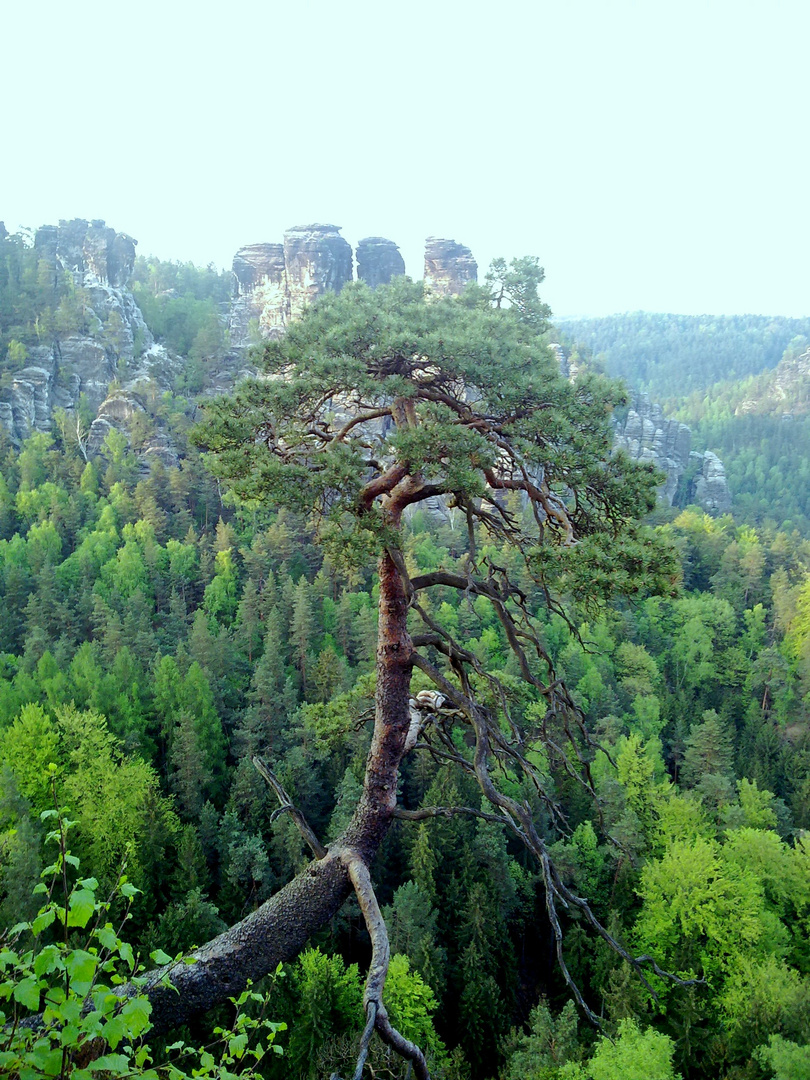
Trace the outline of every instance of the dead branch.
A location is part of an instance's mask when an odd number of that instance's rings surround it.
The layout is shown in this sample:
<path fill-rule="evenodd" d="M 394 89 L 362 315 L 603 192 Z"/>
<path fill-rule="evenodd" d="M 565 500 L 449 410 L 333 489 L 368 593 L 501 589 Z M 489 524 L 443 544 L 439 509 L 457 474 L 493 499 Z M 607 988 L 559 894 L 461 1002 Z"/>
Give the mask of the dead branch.
<path fill-rule="evenodd" d="M 494 745 L 500 741 L 500 735 L 489 721 L 486 710 L 474 700 L 470 694 L 459 691 L 432 665 L 417 653 L 413 655 L 413 664 L 427 674 L 444 695 L 468 718 L 475 736 L 474 761 L 465 764 L 475 775 L 482 792 L 490 803 L 503 811 L 501 823 L 506 824 L 535 856 L 541 865 L 545 887 L 547 912 L 554 936 L 558 962 L 564 978 L 577 1002 L 593 1024 L 600 1028 L 600 1021 L 585 1002 L 580 990 L 567 968 L 563 950 L 563 934 L 557 910 L 558 899 L 565 908 L 577 907 L 591 926 L 623 960 L 632 966 L 643 985 L 656 998 L 655 992 L 644 975 L 643 968 L 648 966 L 658 976 L 681 986 L 699 985 L 704 980 L 685 980 L 660 968 L 649 955 L 634 957 L 598 920 L 586 899 L 575 895 L 562 881 L 545 844 L 537 832 L 530 806 L 504 794 L 496 788 L 491 776 L 490 763 Z M 509 756 L 528 774 L 537 773 L 522 755 L 513 750 Z M 427 813 L 425 817 L 441 815 Z M 545 796 L 548 806 L 552 802 Z"/>
<path fill-rule="evenodd" d="M 364 1007 L 368 1018 L 361 1042 L 360 1052 L 353 1080 L 360 1080 L 367 1055 L 372 1029 L 377 1031 L 381 1039 L 403 1058 L 411 1063 L 418 1080 L 431 1080 L 424 1055 L 417 1045 L 403 1037 L 391 1024 L 383 1002 L 383 993 L 390 960 L 390 948 L 387 930 L 375 895 L 368 868 L 363 860 L 351 850 L 347 850 L 343 858 L 371 939 L 372 957 L 364 991 Z"/>
<path fill-rule="evenodd" d="M 414 810 L 408 810 L 399 806 L 394 809 L 394 817 L 401 820 L 410 821 L 422 821 L 430 818 L 462 816 L 472 816 L 492 823 L 499 824 L 512 828 L 513 822 L 505 815 L 496 815 L 465 806 L 443 807 L 436 806 L 426 807 L 420 807 Z"/>
<path fill-rule="evenodd" d="M 310 826 L 302 812 L 295 806 L 281 783 L 273 773 L 258 756 L 253 756 L 252 763 L 261 776 L 273 789 L 281 805 L 272 816 L 271 821 L 285 813 L 290 814 L 303 838 L 310 848 L 317 859 L 322 859 L 326 856 L 327 852 Z"/>

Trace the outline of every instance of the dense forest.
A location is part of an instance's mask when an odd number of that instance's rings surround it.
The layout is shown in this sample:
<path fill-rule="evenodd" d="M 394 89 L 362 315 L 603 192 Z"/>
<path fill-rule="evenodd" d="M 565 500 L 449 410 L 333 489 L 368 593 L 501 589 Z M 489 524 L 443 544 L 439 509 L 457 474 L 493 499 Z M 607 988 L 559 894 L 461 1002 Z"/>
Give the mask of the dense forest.
<path fill-rule="evenodd" d="M 585 1019 L 557 962 L 543 870 L 505 825 L 476 813 L 394 823 L 382 842 L 372 871 L 392 950 L 385 1000 L 395 1026 L 426 1051 L 433 1077 L 512 1080 L 682 1076 L 794 1080 L 807 1075 L 810 1050 L 810 513 L 803 477 L 804 420 L 737 414 L 734 393 L 712 389 L 698 418 L 697 397 L 680 406 L 703 440 L 726 458 L 735 514 L 714 520 L 695 508 L 655 511 L 647 523 L 669 576 L 611 599 L 617 568 L 596 562 L 568 577 L 563 607 L 549 603 L 543 584 L 526 573 L 508 536 L 489 533 L 460 508 L 417 506 L 405 519 L 401 554 L 410 577 L 465 575 L 477 554 L 516 582 L 556 676 L 569 692 L 588 737 L 588 785 L 574 768 L 552 770 L 549 748 L 538 738 L 525 753 L 554 799 L 543 803 L 506 767 L 499 782 L 505 795 L 530 800 L 563 887 L 586 899 L 610 938 L 681 979 L 639 975 L 574 903 L 558 911 L 568 971 L 602 1030 Z M 26 1006 L 36 1013 L 58 940 L 59 920 L 38 915 L 45 900 L 90 895 L 90 910 L 125 939 L 68 954 L 162 963 L 207 941 L 263 904 L 311 859 L 303 837 L 251 760 L 262 757 L 326 845 L 343 834 L 359 799 L 371 737 L 380 586 L 372 559 L 346 559 L 319 535 L 308 513 L 229 489 L 195 445 L 192 396 L 207 389 L 210 371 L 228 354 L 223 315 L 228 283 L 213 271 L 139 258 L 133 290 L 152 333 L 184 361 L 174 387 L 146 400 L 148 418 L 134 437 L 113 430 L 89 461 L 66 425 L 0 446 L 0 924 L 15 927 L 0 944 L 0 995 L 6 1023 Z M 372 949 L 358 903 L 351 898 L 296 958 L 254 987 L 261 1002 L 241 1002 L 255 1024 L 271 1019 L 274 1052 L 253 1063 L 266 1078 L 351 1075 L 364 1022 L 363 984 Z M 541 700 L 523 678 L 508 627 L 483 595 L 440 584 L 424 603 L 437 633 L 461 642 L 482 684 L 503 687 L 517 724 L 534 732 Z M 82 300 L 69 280 L 43 281 L 30 246 L 8 237 L 0 277 L 0 345 L 5 373 L 18 369 L 39 336 L 80 327 Z M 484 808 L 474 775 L 450 767 L 448 748 L 472 756 L 460 716 L 448 716 L 445 752 L 411 754 L 400 765 L 400 801 L 407 806 Z M 774 365 L 798 330 L 794 320 L 740 320 L 714 354 L 719 369 L 742 376 Z M 683 357 L 679 388 L 702 385 L 694 372 L 694 338 L 708 331 L 662 317 L 668 344 L 637 381 L 667 394 L 667 355 Z M 148 427 L 168 431 L 179 455 L 176 467 L 138 456 Z M 141 1028 L 105 1062 L 114 1075 L 146 1074 L 148 1063 L 122 1052 Z M 368 1060 L 375 1076 L 405 1076 L 406 1064 L 375 1045 Z M 644 350 L 625 325 L 602 350 L 612 374 L 622 369 L 609 350 Z M 529 506 L 509 492 L 500 505 L 528 536 L 533 528 Z M 231 1076 L 247 1068 L 240 1050 L 247 1024 L 230 1034 Z M 23 1076 L 59 1075 L 66 1057 L 34 1063 Z M 194 1045 L 211 1037 L 197 1020 L 179 1034 Z M 64 918 L 65 949 L 90 924 Z M 49 814 L 69 817 L 68 842 Z M 575 430 L 561 423 L 557 453 Z M 430 688 L 418 671 L 413 692 Z M 758 392 L 749 379 L 738 400 Z"/>
<path fill-rule="evenodd" d="M 559 324 L 563 340 L 576 342 L 603 358 L 610 373 L 626 380 L 632 387 L 649 392 L 654 400 L 666 401 L 693 391 L 702 391 L 720 380 L 737 381 L 775 367 L 794 338 L 810 336 L 810 320 L 752 315 L 716 316 L 691 316 L 634 312 L 610 317 L 566 320 Z"/>
<path fill-rule="evenodd" d="M 737 522 L 810 534 L 810 431 L 807 426 L 810 391 L 807 320 L 753 316 L 695 317 L 638 313 L 608 318 L 565 322 L 560 327 L 563 340 L 577 343 L 585 355 L 594 354 L 603 370 L 625 379 L 631 387 L 643 389 L 663 405 L 667 414 L 691 426 L 694 449 L 714 451 L 723 461 L 733 499 L 733 513 Z"/>

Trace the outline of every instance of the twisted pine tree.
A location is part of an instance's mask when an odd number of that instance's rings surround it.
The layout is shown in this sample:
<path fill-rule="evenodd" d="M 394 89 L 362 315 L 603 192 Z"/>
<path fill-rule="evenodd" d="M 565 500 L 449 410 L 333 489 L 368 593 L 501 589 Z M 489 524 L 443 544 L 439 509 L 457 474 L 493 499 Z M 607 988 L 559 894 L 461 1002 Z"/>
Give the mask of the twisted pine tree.
<path fill-rule="evenodd" d="M 322 298 L 279 340 L 265 345 L 261 375 L 209 406 L 197 440 L 210 451 L 215 470 L 241 495 L 310 514 L 323 544 L 343 564 L 365 565 L 376 559 L 379 584 L 379 629 L 374 727 L 362 791 L 344 833 L 324 849 L 265 764 L 258 765 L 306 836 L 315 856 L 313 863 L 257 911 L 198 952 L 196 964 L 171 972 L 178 994 L 157 984 L 150 991 L 158 1024 L 170 1029 L 196 1009 L 208 1007 L 295 955 L 355 889 L 370 931 L 374 952 L 365 995 L 367 1019 L 358 1073 L 373 1030 L 413 1062 L 418 1076 L 428 1076 L 422 1052 L 391 1028 L 382 999 L 389 946 L 368 871 L 394 817 L 416 820 L 459 813 L 477 814 L 508 827 L 534 854 L 542 865 L 548 910 L 563 972 L 581 1006 L 588 1009 L 565 966 L 557 902 L 578 906 L 596 932 L 611 940 L 584 900 L 567 890 L 550 858 L 539 820 L 560 820 L 552 778 L 562 769 L 590 789 L 588 765 L 595 748 L 574 703 L 554 671 L 537 618 L 539 607 L 565 615 L 564 597 L 588 602 L 616 595 L 674 588 L 674 562 L 638 521 L 653 507 L 658 477 L 652 468 L 612 453 L 611 409 L 624 400 L 622 386 L 590 375 L 569 384 L 544 344 L 536 274 L 515 304 L 505 305 L 504 295 L 473 286 L 459 299 L 434 300 L 406 278 L 374 291 L 358 284 Z M 433 618 L 423 597 L 438 585 L 490 603 L 535 703 L 524 719 L 513 714 L 507 690 L 464 645 Z M 470 546 L 462 567 L 409 577 L 402 554 L 403 517 L 408 509 L 437 498 L 466 518 Z M 397 781 L 402 758 L 416 748 L 474 776 L 491 808 L 397 806 Z M 411 675 L 417 668 L 435 689 L 411 696 Z M 520 565 L 520 580 L 491 553 L 511 549 L 509 566 Z"/>

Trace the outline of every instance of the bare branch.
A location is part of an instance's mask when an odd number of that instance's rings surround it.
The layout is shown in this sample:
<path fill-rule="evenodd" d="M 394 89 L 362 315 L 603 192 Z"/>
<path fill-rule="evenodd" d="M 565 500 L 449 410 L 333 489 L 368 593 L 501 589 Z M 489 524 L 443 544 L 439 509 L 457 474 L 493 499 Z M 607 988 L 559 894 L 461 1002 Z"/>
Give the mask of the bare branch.
<path fill-rule="evenodd" d="M 383 407 L 359 414 L 348 421 L 334 434 L 329 442 L 330 447 L 336 443 L 341 442 L 354 427 L 372 420 L 391 415 L 391 407 Z"/>
<path fill-rule="evenodd" d="M 294 805 L 283 786 L 274 774 L 259 757 L 253 756 L 252 761 L 253 765 L 266 782 L 271 786 L 278 798 L 281 805 L 273 814 L 271 820 L 284 813 L 290 814 L 304 839 L 317 859 L 322 859 L 326 856 L 327 852 L 310 826 L 302 812 Z"/>
<path fill-rule="evenodd" d="M 423 1052 L 417 1045 L 406 1039 L 391 1025 L 382 999 L 390 958 L 390 947 L 387 931 L 372 884 L 368 868 L 363 860 L 353 852 L 347 851 L 343 859 L 354 887 L 372 944 L 372 957 L 364 991 L 364 1005 L 368 1018 L 354 1080 L 359 1080 L 368 1050 L 368 1039 L 366 1034 L 372 1021 L 381 1039 L 393 1048 L 399 1055 L 412 1064 L 418 1080 L 431 1080 Z"/>
<path fill-rule="evenodd" d="M 439 817 L 472 816 L 492 823 L 504 825 L 513 829 L 514 823 L 507 815 L 495 815 L 466 806 L 446 807 L 431 806 L 429 807 L 420 807 L 415 810 L 410 810 L 400 807 L 396 807 L 393 814 L 395 818 L 408 821 L 419 821 Z"/>

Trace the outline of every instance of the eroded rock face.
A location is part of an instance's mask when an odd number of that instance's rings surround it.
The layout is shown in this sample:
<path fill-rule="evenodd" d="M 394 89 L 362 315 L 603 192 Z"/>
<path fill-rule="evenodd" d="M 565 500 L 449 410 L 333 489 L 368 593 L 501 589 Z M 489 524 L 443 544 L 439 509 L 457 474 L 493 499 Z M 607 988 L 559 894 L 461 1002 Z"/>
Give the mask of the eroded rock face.
<path fill-rule="evenodd" d="M 358 279 L 366 282 L 370 287 L 375 288 L 379 285 L 389 283 L 393 277 L 405 275 L 405 264 L 398 247 L 393 241 L 380 237 L 367 237 L 359 241 L 356 253 Z"/>
<path fill-rule="evenodd" d="M 783 420 L 788 420 L 794 415 L 805 415 L 810 409 L 810 348 L 798 355 L 783 358 L 777 366 L 769 375 L 761 377 L 759 390 L 754 398 L 744 401 L 737 407 L 736 415 L 769 413 L 776 414 L 781 412 Z"/>
<path fill-rule="evenodd" d="M 672 506 L 682 480 L 690 465 L 697 465 L 700 470 L 688 492 L 682 497 L 682 501 L 697 503 L 710 513 L 726 513 L 731 508 L 731 499 L 722 462 L 709 450 L 701 454 L 691 450 L 691 430 L 687 425 L 664 416 L 661 406 L 651 402 L 646 393 L 637 393 L 632 396 L 626 419 L 616 425 L 615 448 L 624 450 L 632 459 L 651 462 L 667 476 L 660 490 L 660 496 L 668 505 Z"/>
<path fill-rule="evenodd" d="M 37 230 L 34 244 L 41 258 L 53 263 L 61 269 L 72 271 L 78 286 L 88 286 L 93 284 L 92 279 L 116 289 L 125 289 L 130 282 L 134 266 L 136 242 L 126 234 L 117 233 L 102 220 L 87 221 L 83 219 L 75 219 L 71 221 L 60 221 L 59 226 L 44 226 Z"/>
<path fill-rule="evenodd" d="M 283 245 L 279 243 L 261 243 L 245 246 L 239 250 L 233 260 L 235 295 L 229 317 L 229 327 L 231 343 L 234 347 L 241 348 L 251 344 L 251 324 L 254 320 L 260 333 L 268 337 L 278 336 L 289 323 L 290 309 Z"/>
<path fill-rule="evenodd" d="M 3 391 L 0 403 L 0 421 L 15 441 L 22 441 L 36 430 L 50 430 L 54 408 L 75 409 L 82 393 L 93 410 L 98 410 L 107 397 L 109 384 L 119 378 L 124 391 L 136 393 L 139 387 L 153 381 L 163 388 L 169 388 L 178 363 L 155 341 L 129 288 L 134 266 L 136 242 L 132 238 L 107 226 L 103 221 L 79 219 L 37 229 L 34 245 L 41 263 L 52 266 L 55 284 L 64 273 L 71 273 L 76 287 L 82 290 L 86 331 L 56 334 L 51 341 L 28 348 L 30 365 L 12 375 L 10 387 Z"/>
<path fill-rule="evenodd" d="M 731 497 L 722 461 L 712 452 L 699 453 L 691 449 L 691 429 L 685 424 L 665 416 L 660 404 L 652 403 L 646 393 L 638 392 L 631 396 L 627 413 L 622 421 L 614 419 L 615 433 L 614 447 L 623 451 L 635 460 L 651 462 L 666 476 L 659 490 L 660 499 L 671 507 L 677 498 L 679 504 L 696 503 L 709 513 L 719 515 L 731 510 Z M 579 373 L 579 366 L 573 361 L 564 347 L 556 343 L 549 346 L 556 356 L 562 374 L 574 383 Z M 688 473 L 695 477 L 684 491 L 684 478 Z"/>
<path fill-rule="evenodd" d="M 469 248 L 452 240 L 432 237 L 426 239 L 424 279 L 425 287 L 438 297 L 459 295 L 470 282 L 477 282 L 478 266 Z"/>
<path fill-rule="evenodd" d="M 254 343 L 256 329 L 263 338 L 274 338 L 283 333 L 291 319 L 299 317 L 313 300 L 329 291 L 337 292 L 352 279 L 353 263 L 351 246 L 340 234 L 338 226 L 314 224 L 292 228 L 284 233 L 284 243 L 266 243 L 247 245 L 238 251 L 233 262 L 235 295 L 229 316 L 229 328 L 232 347 L 240 350 Z"/>
<path fill-rule="evenodd" d="M 351 245 L 340 235 L 339 226 L 324 224 L 314 224 L 292 228 L 285 232 L 283 245 L 291 319 L 299 318 L 309 303 L 328 291 L 339 292 L 345 283 L 352 281 L 353 271 L 353 259 Z"/>
<path fill-rule="evenodd" d="M 728 486 L 724 466 L 721 460 L 711 451 L 706 451 L 701 455 L 694 455 L 702 461 L 702 468 L 695 480 L 694 487 L 694 501 L 700 505 L 709 513 L 719 515 L 730 512 L 731 508 L 731 497 Z"/>
<path fill-rule="evenodd" d="M 579 365 L 559 343 L 551 343 L 547 346 L 555 355 L 558 362 L 561 374 L 570 382 L 576 382 L 580 369 Z"/>

